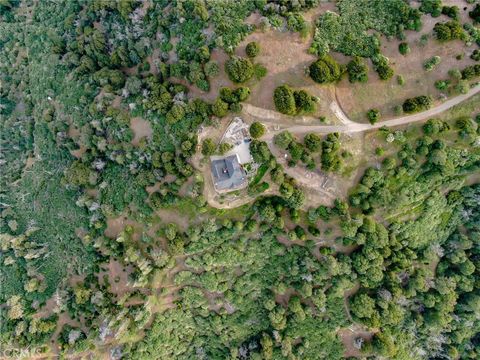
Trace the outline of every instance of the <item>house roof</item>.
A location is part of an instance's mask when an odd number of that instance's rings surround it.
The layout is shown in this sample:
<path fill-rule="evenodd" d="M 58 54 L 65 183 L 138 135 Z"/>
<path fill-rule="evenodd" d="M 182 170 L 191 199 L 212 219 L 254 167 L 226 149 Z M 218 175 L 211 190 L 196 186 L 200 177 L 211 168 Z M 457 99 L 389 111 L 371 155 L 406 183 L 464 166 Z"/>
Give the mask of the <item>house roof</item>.
<path fill-rule="evenodd" d="M 213 177 L 215 187 L 217 190 L 221 190 L 234 189 L 240 187 L 244 182 L 246 178 L 246 174 L 239 162 L 237 154 L 223 158 L 212 160 L 211 165 L 211 169 Z"/>

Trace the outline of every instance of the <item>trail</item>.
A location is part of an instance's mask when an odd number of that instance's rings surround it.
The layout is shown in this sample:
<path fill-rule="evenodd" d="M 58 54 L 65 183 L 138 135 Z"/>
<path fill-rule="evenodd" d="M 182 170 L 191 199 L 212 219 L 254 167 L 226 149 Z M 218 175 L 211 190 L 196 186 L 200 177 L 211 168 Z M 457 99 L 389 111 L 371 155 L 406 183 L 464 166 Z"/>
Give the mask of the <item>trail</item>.
<path fill-rule="evenodd" d="M 275 124 L 276 129 L 268 132 L 264 137 L 264 141 L 270 139 L 279 132 L 287 130 L 295 134 L 305 134 L 310 132 L 323 133 L 330 133 L 334 132 L 345 133 L 353 133 L 366 131 L 376 129 L 383 127 L 394 127 L 424 120 L 439 114 L 459 104 L 480 92 L 480 84 L 470 89 L 468 93 L 457 96 L 444 102 L 437 106 L 423 112 L 383 121 L 373 124 L 365 124 L 357 123 L 351 120 L 336 103 L 332 103 L 331 107 L 336 115 L 344 125 L 294 125 L 289 127 Z M 274 121 L 284 121 L 292 118 L 275 111 L 256 107 L 250 104 L 243 104 L 243 111 L 252 116 L 260 119 L 267 124 Z M 309 117 L 299 117 L 298 119 L 304 120 L 313 119 Z"/>

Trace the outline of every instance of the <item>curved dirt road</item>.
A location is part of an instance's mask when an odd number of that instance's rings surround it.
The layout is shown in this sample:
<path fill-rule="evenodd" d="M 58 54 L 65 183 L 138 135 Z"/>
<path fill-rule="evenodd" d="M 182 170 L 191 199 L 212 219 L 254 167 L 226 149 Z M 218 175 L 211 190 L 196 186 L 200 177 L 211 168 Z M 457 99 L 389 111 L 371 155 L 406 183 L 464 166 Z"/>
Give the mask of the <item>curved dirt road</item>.
<path fill-rule="evenodd" d="M 340 107 L 335 106 L 335 113 L 344 125 L 295 125 L 288 127 L 283 127 L 278 124 L 279 128 L 268 132 L 264 137 L 265 140 L 273 138 L 274 135 L 282 131 L 287 130 L 295 134 L 305 134 L 309 132 L 326 133 L 338 132 L 343 133 L 351 133 L 360 132 L 385 127 L 391 127 L 403 125 L 424 120 L 439 114 L 464 101 L 480 92 L 480 84 L 471 89 L 468 93 L 457 96 L 444 102 L 437 106 L 426 111 L 393 119 L 382 121 L 373 125 L 369 124 L 363 124 L 354 122 L 347 117 Z M 261 118 L 265 123 L 274 120 L 284 120 L 291 117 L 282 114 L 275 111 L 256 107 L 249 104 L 243 104 L 243 111 L 254 117 Z M 302 119 L 310 119 L 310 117 L 299 117 Z"/>

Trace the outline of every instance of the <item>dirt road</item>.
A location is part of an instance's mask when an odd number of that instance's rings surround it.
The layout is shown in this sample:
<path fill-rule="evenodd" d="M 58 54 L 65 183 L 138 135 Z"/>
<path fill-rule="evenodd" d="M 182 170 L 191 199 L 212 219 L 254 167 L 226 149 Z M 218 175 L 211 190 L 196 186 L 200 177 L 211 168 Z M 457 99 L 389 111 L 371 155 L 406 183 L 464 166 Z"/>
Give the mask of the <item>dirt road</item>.
<path fill-rule="evenodd" d="M 243 111 L 252 116 L 260 119 L 267 124 L 275 125 L 274 130 L 268 132 L 263 139 L 266 140 L 273 138 L 274 135 L 282 131 L 287 130 L 295 134 L 303 134 L 311 132 L 322 133 L 330 133 L 334 132 L 345 133 L 352 133 L 366 131 L 376 129 L 383 127 L 394 127 L 424 120 L 439 114 L 457 105 L 480 92 L 480 84 L 471 89 L 468 93 L 457 96 L 442 103 L 441 104 L 426 111 L 393 119 L 382 121 L 373 125 L 357 123 L 352 121 L 348 117 L 336 103 L 331 106 L 335 109 L 335 113 L 343 125 L 296 125 L 288 127 L 277 124 L 273 124 L 274 121 L 278 120 L 283 122 L 287 116 L 272 110 L 264 109 L 253 106 L 249 104 L 244 104 Z M 301 117 L 302 121 L 309 117 Z"/>

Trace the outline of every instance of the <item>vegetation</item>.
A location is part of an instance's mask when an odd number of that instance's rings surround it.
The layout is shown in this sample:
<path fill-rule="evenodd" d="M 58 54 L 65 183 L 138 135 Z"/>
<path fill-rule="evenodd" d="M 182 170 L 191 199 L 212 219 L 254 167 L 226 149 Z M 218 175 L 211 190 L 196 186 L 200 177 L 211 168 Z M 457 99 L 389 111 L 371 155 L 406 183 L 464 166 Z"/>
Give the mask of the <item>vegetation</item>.
<path fill-rule="evenodd" d="M 443 23 L 436 23 L 433 30 L 437 39 L 442 42 L 459 39 L 464 40 L 466 37 L 465 33 L 461 25 L 458 21 L 453 20 Z"/>
<path fill-rule="evenodd" d="M 260 28 L 280 27 L 305 34 L 309 29 L 302 12 L 320 5 L 319 1 L 69 1 L 5 1 L 0 1 L 0 252 L 0 347 L 7 358 L 247 359 L 344 359 L 345 347 L 358 349 L 361 357 L 389 359 L 478 359 L 480 244 L 479 130 L 478 95 L 433 119 L 404 128 L 386 129 L 358 134 L 364 155 L 349 135 L 306 132 L 274 131 L 273 148 L 262 124 L 254 121 L 250 128 L 252 161 L 242 165 L 247 172 L 247 188 L 212 196 L 209 156 L 229 152 L 233 145 L 220 139 L 227 114 L 240 111 L 251 90 L 245 86 L 210 88 L 210 81 L 223 70 L 223 59 L 210 56 L 219 47 L 230 56 L 224 70 L 241 83 L 266 74 L 266 67 L 235 55 L 237 46 L 255 27 L 245 21 L 253 12 L 260 14 Z M 406 29 L 419 29 L 420 13 L 402 0 L 339 0 L 337 14 L 321 11 L 312 47 L 319 57 L 309 72 L 323 83 L 337 82 L 345 70 L 351 82 L 366 81 L 368 57 L 381 78 L 389 79 L 394 71 L 380 51 L 379 34 L 404 38 Z M 315 112 L 317 98 L 284 85 L 274 90 L 274 103 L 292 115 Z M 467 91 L 480 74 L 480 67 L 466 57 L 464 68 L 449 70 L 449 78 L 435 84 L 448 94 Z M 424 110 L 433 104 L 429 96 L 416 96 L 397 106 L 407 113 Z M 434 1 L 422 1 L 421 10 L 435 15 L 438 8 L 453 19 L 457 11 Z M 344 69 L 327 54 L 331 48 L 353 57 Z M 474 24 L 465 24 L 466 44 L 476 42 Z M 381 116 L 376 108 L 367 113 L 374 122 Z M 358 328 L 353 343 L 345 331 Z M 313 172 L 292 168 L 300 164 Z M 248 202 L 233 209 L 238 200 Z"/>
<path fill-rule="evenodd" d="M 367 117 L 370 123 L 373 124 L 374 124 L 380 120 L 380 113 L 378 109 L 370 109 L 367 113 Z"/>
<path fill-rule="evenodd" d="M 336 62 L 331 56 L 327 55 L 321 57 L 316 61 L 312 63 L 309 67 L 309 74 L 312 79 L 316 82 L 321 84 L 330 83 L 338 81 L 341 77 L 343 73 L 343 69 L 341 65 Z"/>
<path fill-rule="evenodd" d="M 351 83 L 358 82 L 364 83 L 368 81 L 368 66 L 364 63 L 360 57 L 356 56 L 347 64 L 347 71 L 349 80 Z"/>
<path fill-rule="evenodd" d="M 254 73 L 253 65 L 249 59 L 236 56 L 232 56 L 225 64 L 225 70 L 230 80 L 236 83 L 244 83 L 252 77 Z"/>
<path fill-rule="evenodd" d="M 258 43 L 256 42 L 251 42 L 247 44 L 245 49 L 248 57 L 252 58 L 256 57 L 259 53 L 260 51 L 260 47 Z"/>
<path fill-rule="evenodd" d="M 253 122 L 250 126 L 249 131 L 252 138 L 257 139 L 261 137 L 265 134 L 266 130 L 265 126 L 262 123 L 258 122 Z"/>
<path fill-rule="evenodd" d="M 405 113 L 412 113 L 422 111 L 427 109 L 431 106 L 432 102 L 432 101 L 431 97 L 422 95 L 423 96 L 418 96 L 414 98 L 412 98 L 406 99 L 402 106 Z"/>
<path fill-rule="evenodd" d="M 306 113 L 313 113 L 316 109 L 316 99 L 303 90 L 294 90 L 287 85 L 281 85 L 275 89 L 273 94 L 275 106 L 278 111 L 284 114 L 291 115 Z"/>

